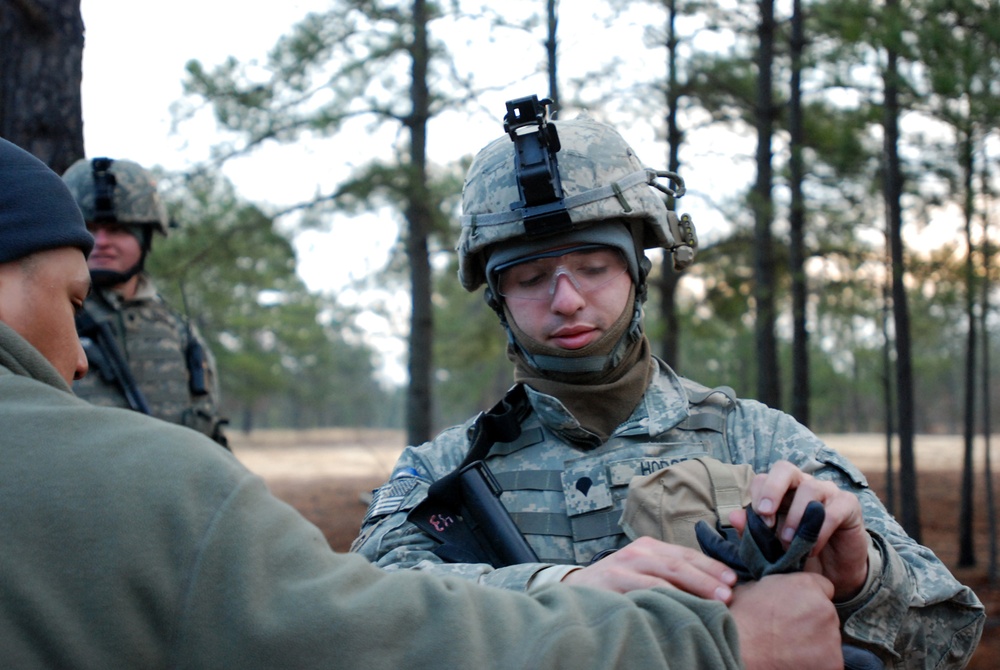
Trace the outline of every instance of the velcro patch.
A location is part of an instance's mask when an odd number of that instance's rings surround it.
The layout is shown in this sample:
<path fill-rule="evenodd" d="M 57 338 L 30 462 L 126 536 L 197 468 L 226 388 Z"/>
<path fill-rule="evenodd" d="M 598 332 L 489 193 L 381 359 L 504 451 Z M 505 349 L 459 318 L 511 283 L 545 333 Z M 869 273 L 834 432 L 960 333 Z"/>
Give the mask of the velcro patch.
<path fill-rule="evenodd" d="M 400 510 L 407 496 L 421 481 L 415 477 L 401 477 L 390 481 L 374 491 L 371 504 L 366 515 L 365 520 L 394 513 Z"/>

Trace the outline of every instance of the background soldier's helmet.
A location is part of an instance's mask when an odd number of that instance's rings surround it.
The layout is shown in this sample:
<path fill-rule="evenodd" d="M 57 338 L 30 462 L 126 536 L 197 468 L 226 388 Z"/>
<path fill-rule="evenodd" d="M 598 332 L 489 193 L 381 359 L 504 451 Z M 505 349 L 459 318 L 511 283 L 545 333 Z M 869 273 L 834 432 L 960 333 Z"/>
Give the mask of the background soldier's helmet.
<path fill-rule="evenodd" d="M 608 125 L 586 118 L 549 122 L 557 128 L 560 148 L 556 154 L 566 210 L 574 231 L 602 222 L 613 220 L 628 223 L 637 244 L 644 249 L 660 247 L 672 252 L 675 268 L 682 269 L 692 263 L 697 242 L 693 225 L 687 215 L 680 217 L 665 205 L 663 193 L 679 197 L 684 193 L 683 181 L 677 175 L 645 168 L 620 134 Z M 515 145 L 510 136 L 504 136 L 487 145 L 473 160 L 464 185 L 462 226 L 458 248 L 460 281 L 466 290 L 473 291 L 485 283 L 488 256 L 494 246 L 527 237 L 515 165 Z M 658 178 L 668 178 L 670 185 L 658 183 Z"/>
<path fill-rule="evenodd" d="M 103 158 L 79 159 L 64 173 L 63 178 L 75 198 L 87 222 L 105 222 L 129 225 L 147 226 L 166 236 L 169 223 L 167 212 L 158 192 L 156 182 L 151 173 L 134 161 Z"/>

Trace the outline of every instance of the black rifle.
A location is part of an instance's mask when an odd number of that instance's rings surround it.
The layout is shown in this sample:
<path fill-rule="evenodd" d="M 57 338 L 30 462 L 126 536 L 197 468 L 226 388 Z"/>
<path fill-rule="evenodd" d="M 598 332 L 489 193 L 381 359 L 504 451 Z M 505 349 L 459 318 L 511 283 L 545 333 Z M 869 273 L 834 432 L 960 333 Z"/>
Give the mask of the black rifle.
<path fill-rule="evenodd" d="M 202 345 L 195 336 L 191 324 L 190 313 L 183 282 L 179 282 L 179 289 L 184 309 L 184 316 L 183 320 L 187 338 L 187 345 L 185 351 L 186 363 L 189 375 L 189 392 L 194 396 L 208 395 L 209 391 L 206 381 L 207 356 Z"/>
<path fill-rule="evenodd" d="M 520 435 L 520 420 L 527 411 L 528 405 L 523 387 L 519 384 L 513 387 L 497 405 L 488 412 L 481 413 L 474 424 L 471 448 L 459 468 L 430 485 L 427 497 L 409 513 L 408 519 L 441 544 L 433 552 L 447 563 L 488 563 L 495 567 L 538 562 L 538 558 L 500 500 L 501 489 L 484 460 L 493 444 L 514 440 Z"/>
<path fill-rule="evenodd" d="M 103 381 L 118 383 L 130 407 L 134 410 L 150 415 L 151 411 L 131 372 L 108 324 L 104 321 L 98 321 L 85 311 L 81 311 L 76 317 L 76 327 L 89 361 L 97 368 Z"/>

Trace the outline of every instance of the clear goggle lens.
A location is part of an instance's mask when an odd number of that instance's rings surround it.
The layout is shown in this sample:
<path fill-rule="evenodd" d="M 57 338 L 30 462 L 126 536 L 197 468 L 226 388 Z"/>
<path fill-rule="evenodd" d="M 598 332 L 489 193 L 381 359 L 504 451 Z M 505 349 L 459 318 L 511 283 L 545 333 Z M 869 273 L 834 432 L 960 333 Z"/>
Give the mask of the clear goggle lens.
<path fill-rule="evenodd" d="M 554 295 L 559 278 L 564 275 L 579 293 L 585 294 L 596 291 L 627 272 L 627 264 L 620 251 L 605 247 L 571 252 L 564 255 L 529 259 L 501 270 L 498 276 L 499 293 L 507 299 L 548 300 Z"/>

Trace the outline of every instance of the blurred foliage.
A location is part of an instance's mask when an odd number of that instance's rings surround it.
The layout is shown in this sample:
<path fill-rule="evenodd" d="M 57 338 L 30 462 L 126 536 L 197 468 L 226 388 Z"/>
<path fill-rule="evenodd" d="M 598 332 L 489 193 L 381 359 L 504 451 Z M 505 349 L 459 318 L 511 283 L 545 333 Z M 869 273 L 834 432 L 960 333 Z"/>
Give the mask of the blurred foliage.
<path fill-rule="evenodd" d="M 237 429 L 277 425 L 301 428 L 334 425 L 383 425 L 396 422 L 389 393 L 380 388 L 375 378 L 374 353 L 351 323 L 353 315 L 336 304 L 308 291 L 296 273 L 296 259 L 290 241 L 274 229 L 273 220 L 259 208 L 238 198 L 229 182 L 204 171 L 165 190 L 172 219 L 176 224 L 167 239 L 156 239 L 148 268 L 166 299 L 192 317 L 209 343 L 218 363 L 224 409 Z"/>

